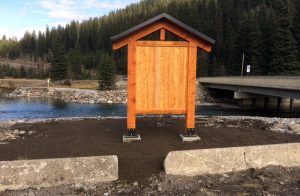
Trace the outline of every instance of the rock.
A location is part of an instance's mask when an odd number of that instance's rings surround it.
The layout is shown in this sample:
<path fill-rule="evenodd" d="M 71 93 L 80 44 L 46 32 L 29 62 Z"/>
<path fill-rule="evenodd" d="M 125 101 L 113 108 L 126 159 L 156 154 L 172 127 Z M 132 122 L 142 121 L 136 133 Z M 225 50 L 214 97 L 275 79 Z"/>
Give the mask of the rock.
<path fill-rule="evenodd" d="M 28 134 L 31 135 L 37 132 L 33 131 L 29 131 Z"/>
<path fill-rule="evenodd" d="M 94 192 L 92 191 L 96 191 L 96 187 L 97 189 L 96 185 L 90 185 L 86 187 L 86 190 Z"/>
<path fill-rule="evenodd" d="M 35 193 L 31 190 L 29 190 L 28 195 L 29 196 L 35 196 Z"/>
<path fill-rule="evenodd" d="M 10 133 L 6 134 L 6 135 L 4 139 L 6 139 L 13 140 L 17 138 L 17 136 L 11 133 Z"/>
<path fill-rule="evenodd" d="M 22 136 L 26 134 L 26 132 L 24 131 L 19 131 L 19 135 Z"/>
<path fill-rule="evenodd" d="M 84 186 L 80 183 L 76 183 L 74 186 L 75 191 L 81 192 L 84 191 Z"/>
<path fill-rule="evenodd" d="M 117 97 L 116 100 L 118 102 L 122 102 L 122 98 L 121 97 Z"/>
<path fill-rule="evenodd" d="M 19 132 L 19 131 L 20 130 L 16 129 L 12 132 L 17 135 Z"/>
<path fill-rule="evenodd" d="M 162 187 L 160 186 L 158 186 L 158 191 L 162 192 L 160 191 L 162 191 Z"/>
<path fill-rule="evenodd" d="M 300 124 L 298 124 L 293 121 L 292 122 L 288 124 L 288 128 L 294 132 L 300 134 Z"/>
<path fill-rule="evenodd" d="M 127 94 L 126 90 L 117 90 L 105 91 L 87 90 L 81 89 L 59 88 L 51 88 L 48 93 L 48 88 L 28 88 L 22 87 L 24 88 L 19 88 L 16 90 L 8 94 L 8 97 L 45 97 L 62 100 L 66 102 L 81 103 L 88 103 L 92 104 L 97 103 L 121 103 L 126 102 Z"/>
<path fill-rule="evenodd" d="M 3 132 L 0 132 L 0 141 L 4 139 L 5 136 Z"/>
<path fill-rule="evenodd" d="M 138 182 L 136 180 L 133 184 L 133 186 L 138 186 Z"/>

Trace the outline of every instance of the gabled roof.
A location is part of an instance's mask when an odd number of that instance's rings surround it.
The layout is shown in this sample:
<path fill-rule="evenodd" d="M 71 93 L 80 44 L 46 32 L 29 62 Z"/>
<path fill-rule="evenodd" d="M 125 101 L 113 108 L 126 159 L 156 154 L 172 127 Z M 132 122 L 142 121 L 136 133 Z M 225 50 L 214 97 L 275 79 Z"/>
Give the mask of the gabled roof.
<path fill-rule="evenodd" d="M 215 42 L 215 40 L 207 36 L 191 27 L 176 19 L 169 15 L 165 13 L 163 13 L 149 20 L 131 28 L 111 38 L 112 42 L 115 42 L 147 26 L 151 25 L 151 24 L 161 20 L 166 20 L 178 26 L 188 32 L 192 34 L 198 38 L 202 39 L 210 43 L 210 44 L 214 44 Z"/>

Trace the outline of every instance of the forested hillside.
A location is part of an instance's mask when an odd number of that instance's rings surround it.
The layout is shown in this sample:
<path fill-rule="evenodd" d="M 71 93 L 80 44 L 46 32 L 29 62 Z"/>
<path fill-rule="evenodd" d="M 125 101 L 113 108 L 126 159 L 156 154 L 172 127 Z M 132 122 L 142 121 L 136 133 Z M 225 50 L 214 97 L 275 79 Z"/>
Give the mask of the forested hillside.
<path fill-rule="evenodd" d="M 64 27 L 60 26 L 51 28 L 46 28 L 45 32 L 26 32 L 20 41 L 3 38 L 0 42 L 0 56 L 10 58 L 29 58 L 46 62 L 52 62 L 55 48 L 59 48 L 63 55 L 67 65 L 69 78 L 78 79 L 91 77 L 91 70 L 95 70 L 100 63 L 102 54 L 107 53 L 114 59 L 118 73 L 126 73 L 126 49 L 112 53 L 110 37 L 164 12 L 191 26 L 216 40 L 212 54 L 208 55 L 203 52 L 199 51 L 199 64 L 198 75 L 208 76 L 225 75 L 240 75 L 242 54 L 245 53 L 245 65 L 252 65 L 252 75 L 300 75 L 300 0 L 294 0 L 144 0 L 139 3 L 130 5 L 124 9 L 114 11 L 106 16 L 92 18 L 83 22 L 72 21 Z M 89 72 L 83 73 L 84 69 Z"/>

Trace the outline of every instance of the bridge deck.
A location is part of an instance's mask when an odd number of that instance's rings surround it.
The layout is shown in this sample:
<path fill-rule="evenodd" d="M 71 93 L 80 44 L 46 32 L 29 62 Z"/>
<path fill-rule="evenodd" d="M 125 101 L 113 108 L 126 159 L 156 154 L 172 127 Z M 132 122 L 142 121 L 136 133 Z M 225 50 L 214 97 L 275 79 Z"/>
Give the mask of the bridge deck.
<path fill-rule="evenodd" d="M 208 77 L 204 78 L 200 78 L 197 80 L 201 83 L 217 84 L 228 85 L 249 86 L 254 87 L 275 88 L 279 89 L 283 89 L 300 90 L 300 77 L 242 77 L 244 78 L 236 77 Z"/>

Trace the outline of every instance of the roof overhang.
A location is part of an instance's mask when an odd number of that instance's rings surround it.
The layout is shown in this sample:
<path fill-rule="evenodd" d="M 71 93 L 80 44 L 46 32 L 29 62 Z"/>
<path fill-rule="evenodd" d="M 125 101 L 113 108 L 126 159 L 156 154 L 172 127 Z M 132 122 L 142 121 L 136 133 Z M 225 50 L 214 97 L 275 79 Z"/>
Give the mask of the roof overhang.
<path fill-rule="evenodd" d="M 177 34 L 178 36 L 188 40 L 189 41 L 193 40 L 195 42 L 199 42 L 201 45 L 197 44 L 200 48 L 205 47 L 202 49 L 209 51 L 211 46 L 215 43 L 215 40 L 209 37 L 189 26 L 176 19 L 165 13 L 163 13 L 149 20 L 131 28 L 117 35 L 112 37 L 111 39 L 113 43 L 113 48 L 114 50 L 127 45 L 129 41 L 135 41 L 145 35 L 145 33 L 140 33 L 140 37 L 138 32 L 144 31 L 147 35 L 161 28 L 165 28 L 173 33 L 180 32 L 183 36 Z"/>

